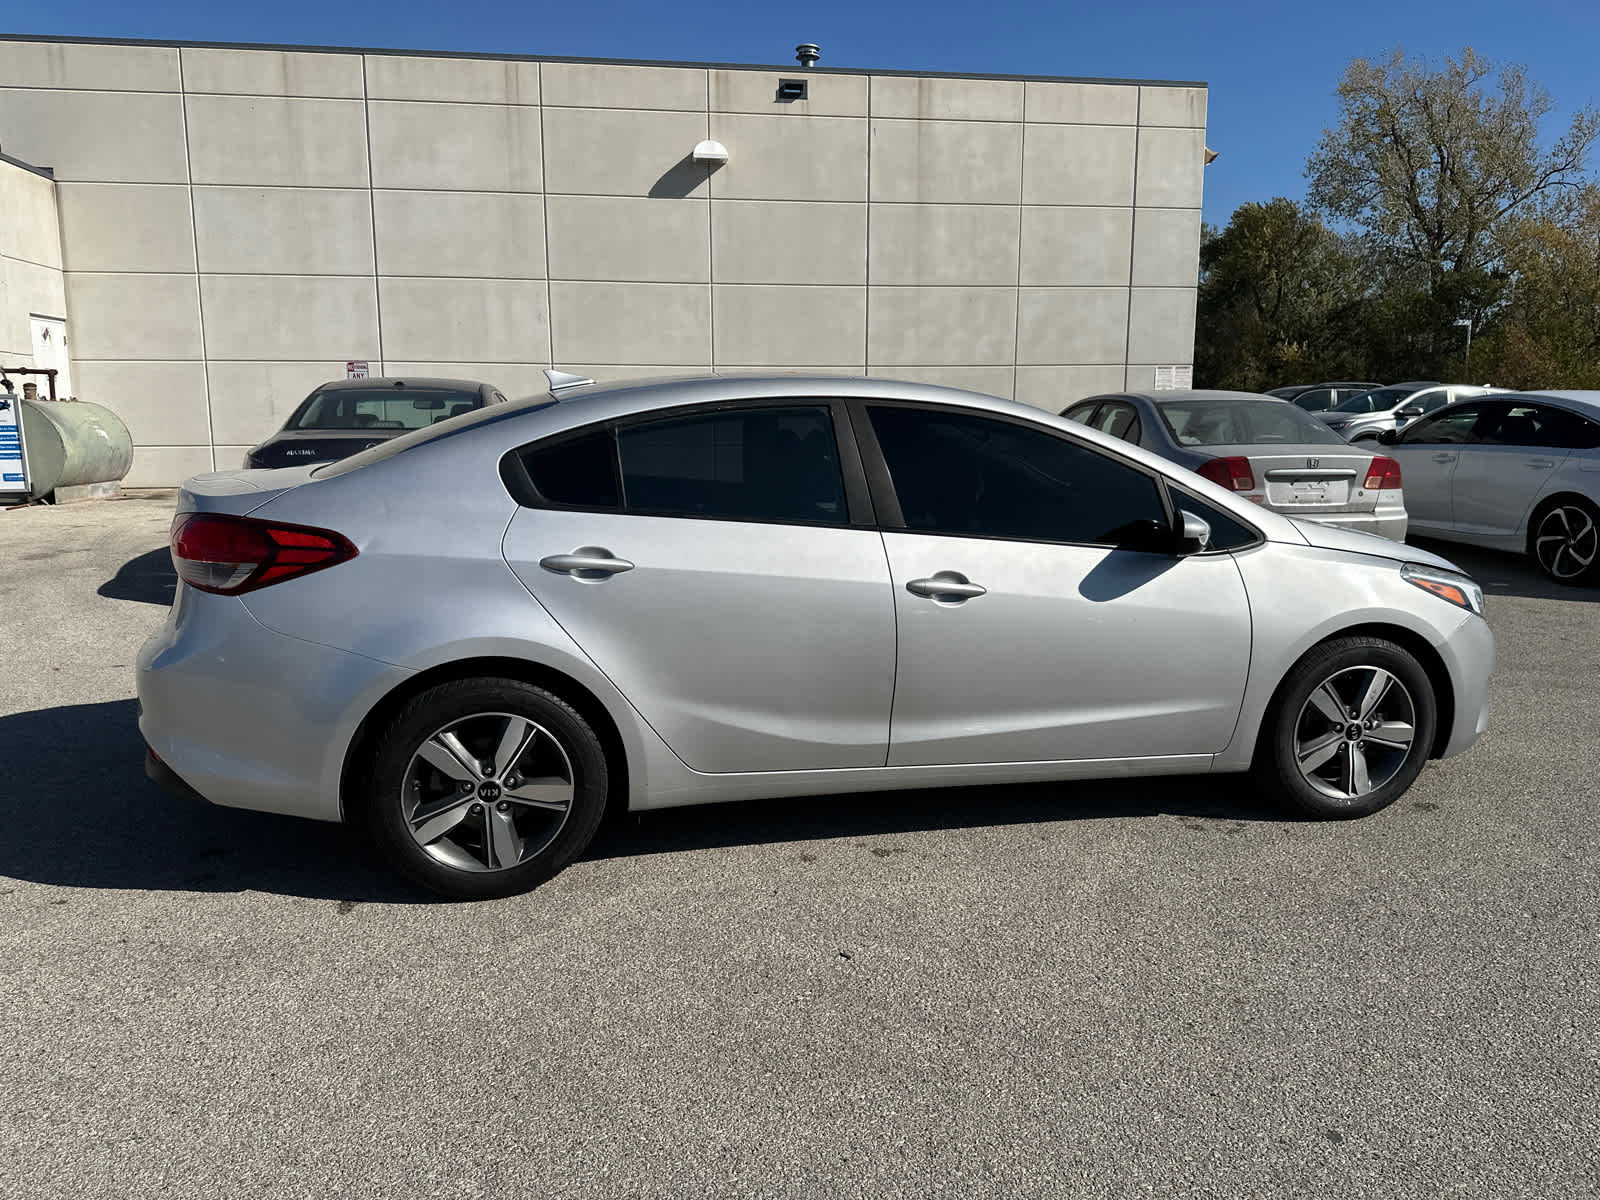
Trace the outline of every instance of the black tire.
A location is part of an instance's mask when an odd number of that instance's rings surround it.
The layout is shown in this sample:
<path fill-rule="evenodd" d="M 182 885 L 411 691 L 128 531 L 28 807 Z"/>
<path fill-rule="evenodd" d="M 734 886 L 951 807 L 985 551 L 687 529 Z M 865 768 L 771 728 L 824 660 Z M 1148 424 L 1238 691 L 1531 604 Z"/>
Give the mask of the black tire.
<path fill-rule="evenodd" d="M 1548 501 L 1539 508 L 1529 522 L 1528 552 L 1543 574 L 1552 581 L 1565 586 L 1600 586 L 1600 508 L 1580 496 L 1561 496 Z M 1575 555 L 1590 558 L 1587 566 L 1577 566 Z M 1565 537 L 1564 543 L 1543 540 L 1555 536 Z"/>
<path fill-rule="evenodd" d="M 1414 656 L 1400 646 L 1378 637 L 1342 637 L 1314 647 L 1293 667 L 1281 683 L 1264 719 L 1251 772 L 1258 788 L 1270 798 L 1299 815 L 1321 819 L 1347 819 L 1369 815 L 1390 805 L 1412 785 L 1429 757 L 1437 725 L 1437 703 L 1429 677 Z M 1382 698 L 1364 719 L 1348 716 L 1381 671 L 1403 688 L 1385 687 Z M 1333 756 L 1307 774 L 1299 767 L 1302 752 L 1313 763 L 1328 744 L 1321 739 L 1338 730 Z M 1342 730 L 1323 710 L 1335 698 L 1342 699 Z M 1363 791 L 1349 784 L 1362 778 L 1350 769 L 1357 759 L 1373 786 Z M 1398 738 L 1403 725 L 1411 726 L 1410 740 L 1403 752 L 1383 738 Z M 1319 691 L 1331 682 L 1332 692 Z"/>
<path fill-rule="evenodd" d="M 605 812 L 609 781 L 604 747 L 583 717 L 560 697 L 525 682 L 502 678 L 477 678 L 439 684 L 408 701 L 378 743 L 373 755 L 368 808 L 369 829 L 380 851 L 398 871 L 426 889 L 449 898 L 471 900 L 504 897 L 528 891 L 565 868 L 589 846 Z M 437 758 L 439 734 L 450 734 L 481 766 L 449 776 L 421 758 L 425 746 Z M 531 727 L 525 749 L 512 754 L 504 772 L 483 777 L 480 767 L 492 765 L 497 729 L 510 729 L 515 719 Z M 524 805 L 505 781 L 526 783 L 530 788 L 562 782 L 570 795 L 562 812 Z M 426 848 L 411 832 L 411 823 L 433 813 L 448 821 L 459 807 L 464 813 Z M 526 854 L 513 865 L 502 865 L 489 826 L 496 821 L 513 831 L 515 850 L 505 858 Z M 519 780 L 518 765 L 536 759 L 540 765 L 525 768 L 538 779 Z M 463 760 L 451 754 L 451 767 Z"/>

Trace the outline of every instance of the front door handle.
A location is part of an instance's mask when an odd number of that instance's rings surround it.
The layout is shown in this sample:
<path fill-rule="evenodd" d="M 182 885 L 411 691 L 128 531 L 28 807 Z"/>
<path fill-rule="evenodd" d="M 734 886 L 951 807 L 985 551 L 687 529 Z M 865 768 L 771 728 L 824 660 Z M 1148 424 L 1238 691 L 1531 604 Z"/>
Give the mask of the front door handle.
<path fill-rule="evenodd" d="M 540 560 L 540 567 L 555 573 L 565 574 L 586 580 L 598 580 L 633 569 L 635 563 L 615 556 L 606 548 L 585 546 L 569 554 L 548 556 Z"/>
<path fill-rule="evenodd" d="M 1443 464 L 1455 461 L 1457 456 L 1453 453 L 1436 453 L 1433 457 L 1434 462 Z"/>
<path fill-rule="evenodd" d="M 959 572 L 941 571 L 931 577 L 911 580 L 905 586 L 910 593 L 944 602 L 957 603 L 986 594 L 987 589 L 972 582 Z"/>

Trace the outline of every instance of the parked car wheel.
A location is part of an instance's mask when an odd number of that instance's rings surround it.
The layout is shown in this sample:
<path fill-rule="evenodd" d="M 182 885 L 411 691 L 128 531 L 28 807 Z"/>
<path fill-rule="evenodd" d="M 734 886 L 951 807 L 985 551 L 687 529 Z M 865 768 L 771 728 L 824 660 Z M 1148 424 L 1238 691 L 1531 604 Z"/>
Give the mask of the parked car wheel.
<path fill-rule="evenodd" d="M 1576 586 L 1600 584 L 1600 509 L 1581 497 L 1567 496 L 1552 501 L 1537 511 L 1530 523 L 1530 551 L 1541 570 L 1556 583 Z"/>
<path fill-rule="evenodd" d="M 1283 681 L 1264 722 L 1252 773 L 1263 790 L 1301 815 L 1326 819 L 1352 818 L 1378 812 L 1403 794 L 1420 773 L 1433 742 L 1437 717 L 1436 699 L 1426 672 L 1410 653 L 1394 643 L 1371 637 L 1348 637 L 1322 644 L 1302 658 Z"/>
<path fill-rule="evenodd" d="M 371 831 L 382 852 L 404 874 L 428 889 L 457 899 L 486 899 L 524 892 L 563 869 L 589 845 L 604 813 L 608 787 L 606 754 L 594 732 L 576 709 L 546 690 L 511 679 L 481 678 L 438 684 L 406 704 L 379 744 L 374 759 L 368 810 Z"/>

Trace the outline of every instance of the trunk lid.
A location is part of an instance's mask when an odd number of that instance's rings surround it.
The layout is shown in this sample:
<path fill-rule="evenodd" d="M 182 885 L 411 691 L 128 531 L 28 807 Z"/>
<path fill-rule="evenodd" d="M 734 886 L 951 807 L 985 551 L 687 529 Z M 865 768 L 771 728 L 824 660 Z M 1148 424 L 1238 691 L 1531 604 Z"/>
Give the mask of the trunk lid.
<path fill-rule="evenodd" d="M 220 513 L 238 516 L 245 515 L 274 498 L 307 482 L 317 464 L 310 464 L 305 467 L 223 471 L 194 476 L 185 481 L 179 493 L 176 509 L 177 514 L 193 512 Z"/>
<path fill-rule="evenodd" d="M 291 430 L 278 433 L 251 452 L 253 459 L 261 468 L 292 467 L 337 461 L 389 440 L 405 430 L 356 429 L 352 430 Z"/>
<path fill-rule="evenodd" d="M 1249 461 L 1256 488 L 1249 495 L 1270 509 L 1290 516 L 1336 513 L 1374 512 L 1380 493 L 1363 487 L 1374 453 L 1349 446 L 1314 443 L 1301 445 L 1274 445 L 1206 446 L 1207 451 L 1219 457 L 1242 457 Z"/>

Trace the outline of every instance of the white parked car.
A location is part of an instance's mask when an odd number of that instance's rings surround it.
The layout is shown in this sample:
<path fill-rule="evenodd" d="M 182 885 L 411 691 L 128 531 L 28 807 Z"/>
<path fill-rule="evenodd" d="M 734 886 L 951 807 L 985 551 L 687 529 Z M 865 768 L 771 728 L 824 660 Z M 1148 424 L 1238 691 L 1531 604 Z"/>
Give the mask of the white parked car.
<path fill-rule="evenodd" d="M 1316 416 L 1349 442 L 1376 441 L 1383 431 L 1403 429 L 1412 421 L 1456 402 L 1508 390 L 1496 387 L 1423 383 L 1406 383 L 1376 389 L 1348 399 Z"/>
<path fill-rule="evenodd" d="M 1417 534 L 1530 554 L 1548 577 L 1565 584 L 1600 584 L 1600 391 L 1506 393 L 1455 404 L 1379 439 L 1402 466 L 1411 531 Z"/>

